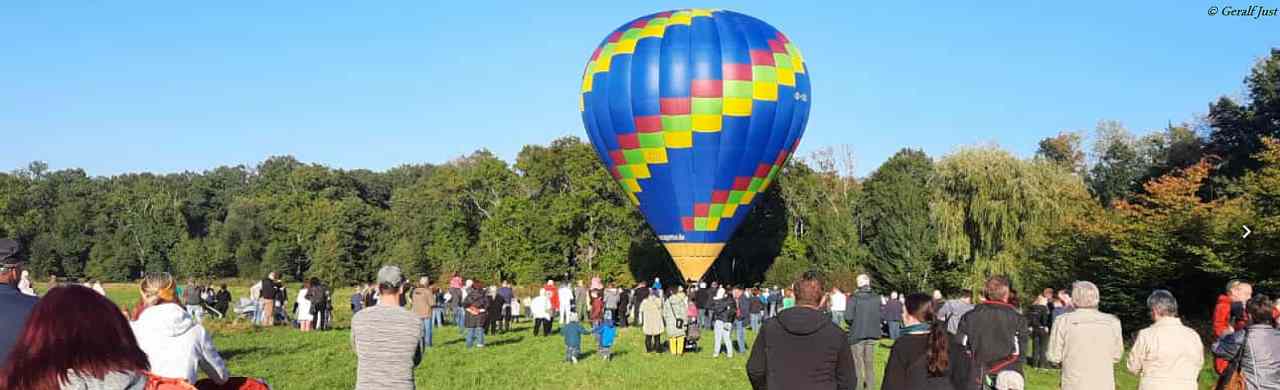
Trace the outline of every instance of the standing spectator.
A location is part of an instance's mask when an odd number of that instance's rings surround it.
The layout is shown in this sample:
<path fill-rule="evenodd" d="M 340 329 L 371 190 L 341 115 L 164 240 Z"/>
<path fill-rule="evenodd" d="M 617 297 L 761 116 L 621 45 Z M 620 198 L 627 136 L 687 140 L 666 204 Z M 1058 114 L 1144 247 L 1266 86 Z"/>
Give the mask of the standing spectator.
<path fill-rule="evenodd" d="M 788 288 L 789 289 L 783 289 L 783 297 L 781 303 L 782 310 L 786 310 L 796 305 L 796 298 L 794 294 L 793 290 Z"/>
<path fill-rule="evenodd" d="M 956 336 L 959 343 L 966 353 L 965 363 L 970 366 L 953 369 L 953 383 L 966 388 L 973 384 L 992 384 L 1002 371 L 1014 371 L 1021 375 L 1022 369 L 1020 358 L 1019 342 L 1028 327 L 1025 318 L 1008 302 L 1010 287 L 1009 279 L 1004 276 L 991 276 L 985 282 L 983 293 L 985 300 L 961 317 Z"/>
<path fill-rule="evenodd" d="M 593 329 L 598 326 L 605 317 L 604 299 L 600 290 L 593 290 L 595 289 L 589 291 L 590 301 L 590 319 Z"/>
<path fill-rule="evenodd" d="M 484 326 L 486 335 L 496 335 L 501 328 L 500 324 L 502 320 L 504 310 L 508 305 L 499 294 L 497 286 L 490 286 L 486 298 L 486 305 Z"/>
<path fill-rule="evenodd" d="M 758 335 L 746 367 L 747 375 L 754 389 L 853 389 L 855 371 L 848 343 L 840 329 L 832 324 L 824 314 L 819 311 L 824 290 L 821 282 L 810 273 L 806 273 L 795 285 L 798 307 L 781 312 L 775 318 L 768 321 Z"/>
<path fill-rule="evenodd" d="M 413 312 L 421 320 L 422 334 L 422 347 L 428 348 L 433 346 L 434 316 L 434 308 L 436 304 L 436 295 L 428 277 L 424 276 L 420 278 L 417 286 L 412 293 L 411 297 Z"/>
<path fill-rule="evenodd" d="M 900 334 L 900 329 L 902 324 L 903 312 L 903 306 L 897 291 L 891 293 L 889 298 L 884 307 L 884 315 L 883 320 L 887 325 L 889 336 L 891 340 L 896 340 Z"/>
<path fill-rule="evenodd" d="M 542 290 L 547 293 L 550 305 L 550 312 L 554 313 L 555 310 L 559 307 L 558 290 L 552 280 L 547 280 Z"/>
<path fill-rule="evenodd" d="M 767 318 L 771 318 L 777 315 L 782 309 L 782 303 L 784 296 L 783 291 L 777 286 L 775 286 L 770 289 L 768 302 L 769 306 Z"/>
<path fill-rule="evenodd" d="M 958 360 L 950 346 L 951 339 L 945 328 L 945 323 L 937 320 L 933 297 L 920 293 L 915 293 L 906 296 L 903 335 L 894 343 L 884 371 L 883 390 L 949 390 L 954 388 L 951 382 L 951 362 Z"/>
<path fill-rule="evenodd" d="M 299 323 L 299 327 L 302 332 L 311 332 L 314 319 L 312 311 L 313 304 L 308 297 L 311 289 L 314 288 L 310 280 L 304 280 L 303 288 L 297 293 L 295 304 L 295 316 Z"/>
<path fill-rule="evenodd" d="M 579 316 L 580 321 L 585 320 L 590 321 L 589 313 L 591 302 L 591 297 L 584 281 L 579 279 L 576 287 L 573 291 L 574 303 L 574 310 Z"/>
<path fill-rule="evenodd" d="M 15 343 L 29 315 L 37 303 L 37 299 L 32 295 L 24 294 L 13 286 L 26 271 L 22 269 L 25 265 L 18 255 L 21 250 L 19 243 L 11 239 L 0 239 L 0 366 L 3 366 L 10 350 Z"/>
<path fill-rule="evenodd" d="M 598 342 L 597 353 L 604 360 L 610 360 L 613 345 L 616 335 L 616 330 L 611 319 L 606 318 L 601 321 L 599 326 L 593 327 L 593 332 L 596 333 Z"/>
<path fill-rule="evenodd" d="M 859 274 L 856 279 L 857 288 L 846 307 L 845 318 L 848 325 L 847 342 L 851 347 L 852 356 L 856 380 L 854 390 L 864 389 L 868 390 L 875 389 L 875 348 L 881 334 L 880 325 L 881 302 L 878 296 L 871 289 L 869 276 L 865 274 Z"/>
<path fill-rule="evenodd" d="M 457 272 L 453 272 L 449 280 L 449 289 L 460 289 L 464 288 L 464 281 L 462 277 Z"/>
<path fill-rule="evenodd" d="M 459 310 L 456 311 L 455 318 L 457 324 L 464 334 L 467 332 L 467 328 L 466 324 L 468 312 L 467 302 L 468 298 L 473 292 L 472 288 L 474 283 L 471 279 L 466 279 L 463 283 L 457 296 L 459 297 L 458 306 Z"/>
<path fill-rule="evenodd" d="M 712 320 L 711 320 L 709 307 L 711 296 L 714 292 L 712 289 L 707 289 L 707 283 L 703 282 L 698 285 L 698 289 L 694 294 L 694 301 L 699 310 L 699 314 L 698 323 L 701 328 L 706 329 L 710 329 Z"/>
<path fill-rule="evenodd" d="M 831 321 L 838 326 L 840 326 L 843 319 L 846 308 L 846 304 L 847 296 L 837 287 L 833 286 L 828 300 L 831 314 Z"/>
<path fill-rule="evenodd" d="M 560 288 L 558 289 L 557 296 L 559 296 L 557 310 L 559 311 L 560 323 L 563 325 L 569 322 L 569 315 L 573 310 L 574 291 L 569 282 L 566 282 L 561 284 Z"/>
<path fill-rule="evenodd" d="M 1049 361 L 1061 364 L 1062 390 L 1097 390 L 1114 389 L 1114 364 L 1120 361 L 1124 352 L 1120 321 L 1114 316 L 1096 310 L 1100 300 L 1100 293 L 1093 283 L 1085 281 L 1073 282 L 1072 295 L 1077 310 L 1057 318 L 1054 324 L 1047 356 Z"/>
<path fill-rule="evenodd" d="M 1213 337 L 1218 338 L 1245 327 L 1244 308 L 1245 303 L 1252 297 L 1252 287 L 1250 283 L 1240 280 L 1231 280 L 1226 286 L 1225 293 L 1219 296 L 1213 312 L 1212 323 Z M 1215 357 L 1215 371 L 1221 375 L 1227 366 L 1227 359 L 1220 357 Z"/>
<path fill-rule="evenodd" d="M 931 296 L 933 301 L 934 309 L 935 311 L 940 309 L 944 305 L 945 301 L 943 293 L 939 290 L 934 289 Z"/>
<path fill-rule="evenodd" d="M 458 283 L 458 287 L 454 287 L 451 279 L 449 288 L 446 294 L 447 298 L 447 307 L 450 312 L 450 320 L 458 327 L 460 331 L 465 332 L 463 322 L 464 316 L 462 306 L 463 293 L 464 289 L 460 280 Z M 457 277 L 455 272 L 455 278 Z"/>
<path fill-rule="evenodd" d="M 1170 292 L 1163 290 L 1155 290 L 1147 300 L 1153 324 L 1149 327 L 1140 331 L 1128 356 L 1127 369 L 1141 378 L 1139 390 L 1196 390 L 1199 373 L 1204 363 L 1204 348 L 1199 336 L 1194 330 L 1182 324 L 1178 314 L 1177 301 Z"/>
<path fill-rule="evenodd" d="M 203 314 L 202 288 L 197 284 L 193 278 L 188 278 L 186 287 L 183 293 L 183 303 L 187 311 L 190 315 L 197 323 L 201 323 Z"/>
<path fill-rule="evenodd" d="M 624 288 L 618 288 L 618 306 L 615 312 L 615 318 L 617 326 L 623 328 L 627 327 L 630 321 L 628 314 L 630 313 L 630 306 L 633 304 L 631 298 L 632 291 Z"/>
<path fill-rule="evenodd" d="M 1049 307 L 1049 301 L 1044 295 L 1037 295 L 1032 305 L 1027 308 L 1025 315 L 1031 330 L 1031 336 L 1033 341 L 1034 351 L 1029 362 L 1032 367 L 1043 368 L 1049 368 L 1049 363 L 1046 357 L 1050 328 L 1052 325 L 1052 314 Z"/>
<path fill-rule="evenodd" d="M 275 315 L 275 302 L 277 290 L 277 274 L 271 271 L 266 278 L 262 279 L 259 298 L 260 298 L 259 306 L 261 317 L 259 325 L 266 326 L 273 326 Z"/>
<path fill-rule="evenodd" d="M 147 354 L 152 372 L 163 377 L 185 379 L 189 384 L 197 381 L 197 368 L 203 370 L 208 377 L 219 384 L 225 383 L 229 376 L 225 363 L 212 341 L 211 335 L 184 310 L 178 304 L 173 277 L 166 273 L 153 273 L 145 276 L 140 284 L 141 300 L 134 313 L 134 320 L 130 325 L 140 348 Z"/>
<path fill-rule="evenodd" d="M 311 305 L 311 313 L 314 319 L 311 329 L 317 329 L 324 330 L 329 328 L 331 320 L 332 305 L 331 304 L 331 293 L 329 287 L 323 283 L 318 278 L 314 277 L 310 279 L 311 286 L 306 294 L 305 294 Z"/>
<path fill-rule="evenodd" d="M 1228 360 L 1231 375 L 1242 375 L 1247 390 L 1268 390 L 1280 388 L 1280 330 L 1275 329 L 1275 321 L 1271 315 L 1272 307 L 1272 300 L 1265 295 L 1259 295 L 1247 301 L 1245 310 L 1248 323 L 1246 327 L 1223 336 L 1214 344 L 1212 350 L 1215 356 Z"/>
<path fill-rule="evenodd" d="M 736 311 L 736 305 L 734 299 L 726 293 L 723 287 L 717 289 L 710 306 L 714 323 L 714 334 L 713 357 L 718 357 L 720 353 L 720 349 L 722 344 L 727 351 L 728 357 L 732 358 L 734 354 L 734 349 L 731 344 L 730 331 Z"/>
<path fill-rule="evenodd" d="M 230 308 L 231 295 L 226 284 L 221 284 L 220 288 L 214 296 L 216 303 L 212 306 L 224 316 L 227 315 Z"/>
<path fill-rule="evenodd" d="M 657 353 L 661 352 L 661 335 L 665 329 L 663 309 L 664 304 L 656 293 L 646 293 L 644 299 L 639 306 L 639 316 L 645 338 L 646 352 L 653 353 Z"/>
<path fill-rule="evenodd" d="M 498 290 L 497 295 L 502 298 L 503 305 L 500 316 L 500 330 L 504 333 L 510 330 L 510 325 L 513 318 L 518 315 L 518 307 L 519 303 L 517 302 L 514 290 L 511 286 L 509 281 L 505 280 L 501 282 L 501 286 Z"/>
<path fill-rule="evenodd" d="M 565 323 L 560 330 L 565 342 L 565 362 L 576 364 L 581 350 L 581 337 L 590 333 L 582 327 L 577 317 L 576 313 L 568 313 Z"/>
<path fill-rule="evenodd" d="M 399 267 L 387 265 L 381 268 L 377 274 L 378 292 L 381 296 L 377 305 L 365 308 L 351 319 L 351 344 L 357 360 L 356 390 L 397 390 L 414 389 L 414 368 L 421 362 L 423 331 L 420 318 L 399 305 L 398 299 L 404 291 L 404 278 Z"/>
<path fill-rule="evenodd" d="M 364 308 L 363 294 L 363 284 L 359 283 L 353 284 L 353 292 L 350 298 L 350 304 L 353 315 L 359 312 Z"/>
<path fill-rule="evenodd" d="M 752 330 L 758 332 L 762 323 L 767 297 L 762 295 L 762 293 L 759 288 L 756 288 L 753 295 L 750 300 L 749 311 Z"/>
<path fill-rule="evenodd" d="M 604 318 L 617 321 L 616 316 L 621 298 L 621 294 L 611 282 L 604 291 L 603 294 L 603 298 Z"/>
<path fill-rule="evenodd" d="M 957 334 L 960 320 L 965 314 L 974 308 L 972 301 L 972 291 L 964 288 L 958 296 L 944 303 L 938 314 L 941 319 L 946 322 L 948 332 L 953 336 Z"/>
<path fill-rule="evenodd" d="M 539 295 L 532 300 L 529 306 L 531 314 L 534 320 L 533 329 L 533 333 L 535 337 L 539 335 L 540 329 L 542 336 L 549 336 L 551 333 L 551 311 L 550 292 L 544 289 L 539 291 Z"/>
<path fill-rule="evenodd" d="M 739 287 L 734 287 L 733 292 L 733 296 L 735 304 L 735 316 L 733 322 L 733 326 L 734 336 L 739 353 L 744 354 L 748 352 L 745 329 L 746 325 L 750 318 L 750 303 L 751 299 L 749 295 L 745 293 L 743 289 Z"/>
<path fill-rule="evenodd" d="M 1064 288 L 1057 291 L 1055 300 L 1054 300 L 1052 309 L 1054 322 L 1060 316 L 1071 312 L 1075 309 L 1069 289 Z"/>
<path fill-rule="evenodd" d="M 484 348 L 484 333 L 485 313 L 488 307 L 488 301 L 484 290 L 484 286 L 482 282 L 470 282 L 471 287 L 467 290 L 462 304 L 464 309 L 465 316 L 463 320 L 463 325 L 466 329 L 464 337 L 466 349 L 469 349 L 473 347 Z"/>
<path fill-rule="evenodd" d="M 632 300 L 635 311 L 633 314 L 634 321 L 634 325 L 638 326 L 643 325 L 642 311 L 640 305 L 650 296 L 650 291 L 644 282 L 640 282 L 635 288 L 632 293 Z"/>
<path fill-rule="evenodd" d="M 68 286 L 50 290 L 35 306 L 26 324 L 18 329 L 20 335 L 7 362 L 0 365 L 0 389 L 47 389 L 142 390 L 148 387 L 148 370 L 150 366 L 147 356 L 139 347 L 133 332 L 115 304 L 90 289 L 77 286 Z"/>
<path fill-rule="evenodd" d="M 686 327 L 688 326 L 687 309 L 687 297 L 679 286 L 669 286 L 667 295 L 668 297 L 663 305 L 662 313 L 669 342 L 670 352 L 674 355 L 682 355 L 684 351 L 684 343 L 686 335 Z"/>

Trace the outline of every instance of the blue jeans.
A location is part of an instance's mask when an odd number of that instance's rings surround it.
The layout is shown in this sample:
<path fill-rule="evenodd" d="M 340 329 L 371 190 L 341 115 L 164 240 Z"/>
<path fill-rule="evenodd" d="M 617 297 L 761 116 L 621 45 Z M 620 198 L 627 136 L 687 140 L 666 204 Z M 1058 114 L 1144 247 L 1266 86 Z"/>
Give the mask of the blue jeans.
<path fill-rule="evenodd" d="M 711 329 L 713 324 L 710 317 L 710 311 L 702 308 L 699 312 L 699 325 L 704 329 Z"/>
<path fill-rule="evenodd" d="M 434 321 L 433 316 L 428 316 L 428 318 L 422 319 L 423 325 L 423 347 L 431 347 L 433 343 L 433 339 Z"/>
<path fill-rule="evenodd" d="M 745 320 L 740 319 L 733 321 L 733 325 L 736 341 L 737 339 L 738 351 L 740 353 L 747 353 L 747 343 L 746 339 L 745 326 L 744 327 Z"/>
<path fill-rule="evenodd" d="M 432 307 L 432 315 L 431 317 L 434 323 L 434 326 L 443 326 L 443 313 L 444 309 L 441 307 Z"/>
<path fill-rule="evenodd" d="M 730 335 L 730 330 L 731 324 L 717 319 L 714 323 L 714 338 L 713 357 L 719 357 L 721 344 L 727 351 L 730 358 L 734 355 L 734 350 L 731 344 Z"/>
<path fill-rule="evenodd" d="M 471 348 L 474 346 L 482 346 L 484 343 L 484 332 L 482 327 L 478 327 L 474 328 L 465 328 L 465 344 L 466 348 Z"/>
<path fill-rule="evenodd" d="M 460 330 L 467 331 L 464 325 L 465 319 L 465 310 L 458 306 L 455 310 L 455 321 Z"/>
<path fill-rule="evenodd" d="M 759 332 L 762 320 L 762 313 L 751 313 L 751 330 Z"/>

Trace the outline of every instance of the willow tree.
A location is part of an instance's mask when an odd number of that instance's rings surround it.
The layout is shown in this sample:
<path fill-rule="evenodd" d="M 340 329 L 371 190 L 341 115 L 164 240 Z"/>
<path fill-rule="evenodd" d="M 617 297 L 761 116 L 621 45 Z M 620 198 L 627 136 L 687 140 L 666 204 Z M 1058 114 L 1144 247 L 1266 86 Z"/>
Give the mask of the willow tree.
<path fill-rule="evenodd" d="M 1047 232 L 1061 221 L 1063 216 L 1076 211 L 1081 202 L 1089 199 L 1079 178 L 1058 165 L 1042 160 L 1021 160 L 996 146 L 963 148 L 941 160 L 936 167 L 936 196 L 931 208 L 932 218 L 938 229 L 938 245 L 944 257 L 958 272 L 958 284 L 976 289 L 988 275 L 1002 274 L 1010 276 L 1019 288 L 1029 281 L 1025 271 L 1035 265 L 1034 250 L 1045 241 Z"/>

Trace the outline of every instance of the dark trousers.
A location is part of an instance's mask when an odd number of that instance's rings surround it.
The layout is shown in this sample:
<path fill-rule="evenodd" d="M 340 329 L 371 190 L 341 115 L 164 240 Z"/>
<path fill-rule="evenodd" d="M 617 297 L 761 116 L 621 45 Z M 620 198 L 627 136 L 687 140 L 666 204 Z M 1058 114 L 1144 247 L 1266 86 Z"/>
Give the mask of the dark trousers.
<path fill-rule="evenodd" d="M 645 335 L 646 352 L 651 352 L 656 353 L 661 352 L 661 335 Z"/>
<path fill-rule="evenodd" d="M 1034 352 L 1031 358 L 1030 364 L 1034 367 L 1045 368 L 1049 367 L 1049 363 L 1046 356 L 1049 342 L 1049 333 L 1047 332 L 1036 331 L 1032 333 L 1032 340 L 1034 348 Z"/>
<path fill-rule="evenodd" d="M 547 319 L 537 318 L 534 322 L 533 328 L 533 332 L 535 336 L 539 336 L 539 332 L 540 328 L 543 336 L 549 336 L 551 333 L 551 320 Z"/>

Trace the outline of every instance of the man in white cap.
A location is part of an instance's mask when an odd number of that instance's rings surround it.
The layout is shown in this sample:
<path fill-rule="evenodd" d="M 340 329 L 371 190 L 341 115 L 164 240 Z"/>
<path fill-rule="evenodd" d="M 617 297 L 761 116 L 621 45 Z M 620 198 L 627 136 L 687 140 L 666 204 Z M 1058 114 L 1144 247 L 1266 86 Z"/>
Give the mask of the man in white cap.
<path fill-rule="evenodd" d="M 853 359 L 855 375 L 855 390 L 877 388 L 875 376 L 875 351 L 880 335 L 881 300 L 872 290 L 870 285 L 871 281 L 869 275 L 861 274 L 856 277 L 857 288 L 846 305 L 846 310 L 843 314 L 844 318 L 848 325 L 847 336 Z"/>
<path fill-rule="evenodd" d="M 415 389 L 413 371 L 421 359 L 423 334 L 422 321 L 411 312 L 400 306 L 399 301 L 404 289 L 404 278 L 398 266 L 383 266 L 377 273 L 377 287 L 380 298 L 376 305 L 363 309 L 354 316 L 351 322 L 351 338 L 352 348 L 357 357 L 357 367 L 356 390 L 390 389 L 395 390 Z"/>

